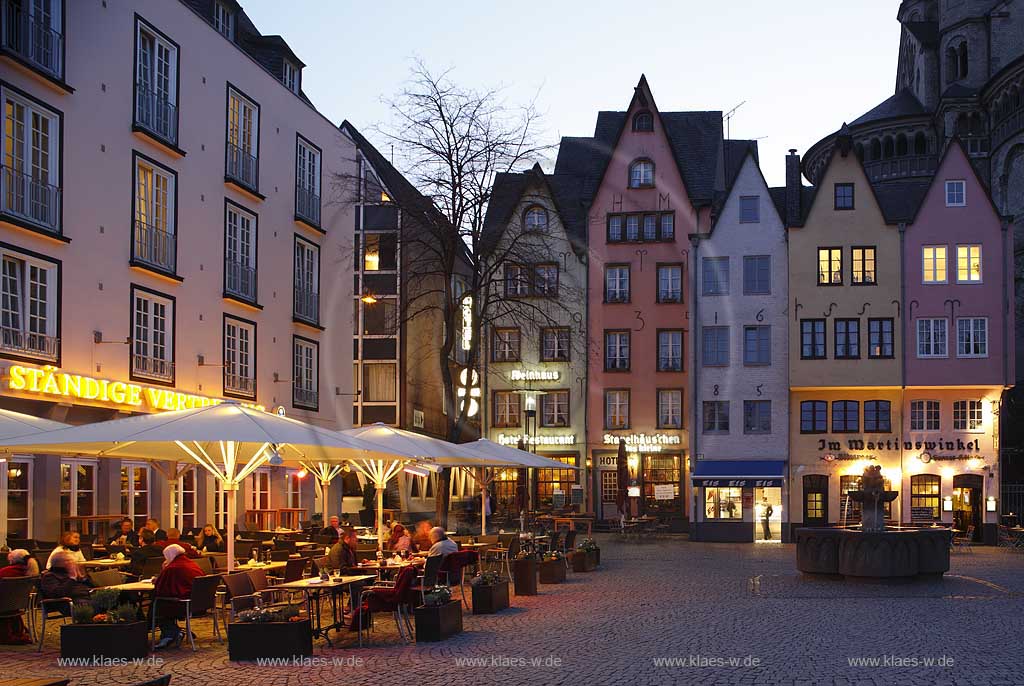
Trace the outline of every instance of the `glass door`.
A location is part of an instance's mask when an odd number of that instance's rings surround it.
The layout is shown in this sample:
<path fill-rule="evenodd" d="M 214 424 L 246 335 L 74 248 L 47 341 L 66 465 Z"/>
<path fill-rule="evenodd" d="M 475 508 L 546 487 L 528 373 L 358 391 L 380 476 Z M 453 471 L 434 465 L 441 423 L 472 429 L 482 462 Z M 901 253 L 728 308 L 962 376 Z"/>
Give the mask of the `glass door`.
<path fill-rule="evenodd" d="M 754 488 L 754 541 L 759 542 L 782 542 L 782 532 L 783 510 L 781 487 Z"/>

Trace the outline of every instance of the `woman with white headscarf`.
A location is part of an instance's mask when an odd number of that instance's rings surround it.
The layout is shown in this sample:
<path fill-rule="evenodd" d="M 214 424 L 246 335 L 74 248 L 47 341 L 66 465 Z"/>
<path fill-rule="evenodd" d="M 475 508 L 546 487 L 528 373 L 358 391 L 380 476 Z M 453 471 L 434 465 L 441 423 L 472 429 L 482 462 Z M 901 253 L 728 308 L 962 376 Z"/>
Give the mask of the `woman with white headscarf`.
<path fill-rule="evenodd" d="M 183 546 L 172 544 L 165 547 L 163 553 L 165 560 L 162 571 L 154 580 L 154 598 L 188 599 L 191 595 L 193 581 L 196 577 L 203 576 L 203 571 L 186 555 Z M 184 632 L 178 628 L 175 616 L 160 618 L 161 639 L 155 646 L 159 649 L 165 648 L 173 642 L 177 648 L 184 637 Z M 171 608 L 170 604 L 162 604 L 162 608 Z"/>

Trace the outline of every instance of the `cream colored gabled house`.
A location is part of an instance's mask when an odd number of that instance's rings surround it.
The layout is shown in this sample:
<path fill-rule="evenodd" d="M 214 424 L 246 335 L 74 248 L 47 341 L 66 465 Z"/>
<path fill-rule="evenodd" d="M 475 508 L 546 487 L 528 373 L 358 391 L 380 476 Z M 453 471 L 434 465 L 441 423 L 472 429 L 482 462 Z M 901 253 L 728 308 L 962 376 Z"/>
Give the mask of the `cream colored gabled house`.
<path fill-rule="evenodd" d="M 189 407 L 229 398 L 331 428 L 351 426 L 352 281 L 349 266 L 353 219 L 350 205 L 332 199 L 330 179 L 355 164 L 355 146 L 306 97 L 301 88 L 303 64 L 279 36 L 262 36 L 234 0 L 39 1 L 31 3 L 3 2 L 0 88 L 5 114 L 0 205 L 2 292 L 0 407 L 74 424 Z M 26 455 L 9 458 L 0 478 L 0 537 L 54 539 L 63 527 L 103 535 L 120 515 L 187 528 L 225 521 L 213 481 L 202 471 L 180 465 Z M 293 523 L 323 509 L 310 482 L 280 468 L 266 468 L 251 476 L 239 501 L 251 527 Z M 292 509 L 280 519 L 272 511 Z"/>

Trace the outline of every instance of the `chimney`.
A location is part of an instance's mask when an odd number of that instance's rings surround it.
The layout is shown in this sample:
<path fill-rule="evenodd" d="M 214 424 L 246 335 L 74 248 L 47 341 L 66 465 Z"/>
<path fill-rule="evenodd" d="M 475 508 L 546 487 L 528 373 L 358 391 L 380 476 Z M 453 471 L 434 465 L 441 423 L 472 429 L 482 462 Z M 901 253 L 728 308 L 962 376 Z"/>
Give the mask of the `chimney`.
<path fill-rule="evenodd" d="M 800 157 L 795 149 L 790 149 L 786 159 L 785 213 L 785 222 L 787 227 L 799 225 L 802 214 L 801 202 L 802 198 L 802 177 L 800 167 Z"/>

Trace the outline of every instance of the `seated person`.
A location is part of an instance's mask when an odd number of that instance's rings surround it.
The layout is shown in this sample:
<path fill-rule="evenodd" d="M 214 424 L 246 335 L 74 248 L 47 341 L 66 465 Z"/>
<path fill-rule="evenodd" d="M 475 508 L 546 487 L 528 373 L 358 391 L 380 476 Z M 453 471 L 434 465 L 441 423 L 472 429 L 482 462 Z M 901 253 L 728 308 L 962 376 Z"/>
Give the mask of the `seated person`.
<path fill-rule="evenodd" d="M 391 550 L 396 552 L 403 551 L 412 551 L 412 539 L 403 525 L 395 521 L 392 525 L 390 536 L 388 543 Z"/>
<path fill-rule="evenodd" d="M 167 532 L 160 527 L 159 521 L 154 518 L 150 518 L 146 520 L 145 528 L 153 532 L 156 541 L 162 541 L 167 539 Z"/>
<path fill-rule="evenodd" d="M 455 542 L 448 538 L 442 527 L 435 527 L 430 530 L 430 538 L 432 542 L 428 552 L 428 557 L 439 555 L 444 556 L 458 551 L 458 546 Z"/>
<path fill-rule="evenodd" d="M 63 533 L 61 539 L 60 544 L 51 553 L 47 561 L 46 568 L 50 569 L 55 555 L 62 552 L 71 554 L 76 563 L 83 563 L 87 560 L 81 550 L 80 541 L 80 536 L 79 532 L 69 531 Z"/>
<path fill-rule="evenodd" d="M 167 539 L 162 541 L 156 541 L 156 545 L 163 549 L 170 545 L 177 545 L 181 546 L 189 558 L 195 558 L 200 557 L 200 553 L 193 546 L 186 542 L 181 541 L 180 530 L 174 527 L 167 530 Z"/>
<path fill-rule="evenodd" d="M 155 534 L 148 529 L 144 529 L 140 537 L 140 546 L 131 550 L 129 572 L 137 576 L 141 575 L 145 564 L 145 560 L 150 558 L 161 557 L 163 554 L 163 550 L 160 546 L 156 545 Z"/>
<path fill-rule="evenodd" d="M 7 566 L 0 568 L 0 578 L 9 577 L 38 576 L 40 572 L 38 563 L 26 549 L 16 549 L 10 551 L 7 555 Z"/>
<path fill-rule="evenodd" d="M 0 578 L 7 578 L 37 576 L 39 572 L 37 563 L 26 549 L 16 549 L 9 552 L 7 556 L 8 565 L 0 569 Z M 22 616 L 15 615 L 0 619 L 0 644 L 9 645 L 28 644 L 34 642 L 24 623 Z"/>
<path fill-rule="evenodd" d="M 415 532 L 412 537 L 413 551 L 425 551 L 430 549 L 432 542 L 430 537 L 431 523 L 427 520 L 422 520 L 417 523 Z"/>
<path fill-rule="evenodd" d="M 66 551 L 55 551 L 49 561 L 49 568 L 40 576 L 40 598 L 45 600 L 67 597 L 75 601 L 88 598 L 92 587 L 87 578 L 81 573 L 77 561 L 72 552 Z M 61 614 L 67 614 L 67 608 L 61 608 Z"/>
<path fill-rule="evenodd" d="M 332 544 L 336 544 L 342 536 L 344 531 L 340 524 L 340 520 L 338 516 L 331 516 L 329 519 L 329 524 L 321 530 L 319 535 L 331 538 Z"/>
<path fill-rule="evenodd" d="M 186 555 L 183 547 L 177 544 L 170 544 L 164 548 L 162 554 L 166 561 L 161 572 L 154 580 L 154 597 L 186 599 L 190 598 L 194 578 L 204 575 L 201 569 Z M 163 605 L 171 616 L 158 618 L 162 636 L 155 647 L 159 649 L 165 648 L 173 642 L 177 648 L 185 637 L 184 632 L 179 629 L 170 604 Z"/>
<path fill-rule="evenodd" d="M 342 575 L 349 575 L 358 572 L 357 567 L 358 563 L 357 554 L 358 537 L 353 527 L 344 527 L 341 539 L 331 547 L 328 557 L 328 564 L 331 569 L 339 571 Z"/>
<path fill-rule="evenodd" d="M 119 531 L 107 540 L 108 545 L 115 545 L 130 548 L 138 547 L 139 543 L 138 535 L 133 529 L 133 523 L 131 519 L 125 518 L 119 524 Z"/>
<path fill-rule="evenodd" d="M 206 524 L 196 538 L 196 543 L 195 547 L 202 552 L 215 553 L 226 552 L 224 540 L 222 536 L 212 524 Z"/>

